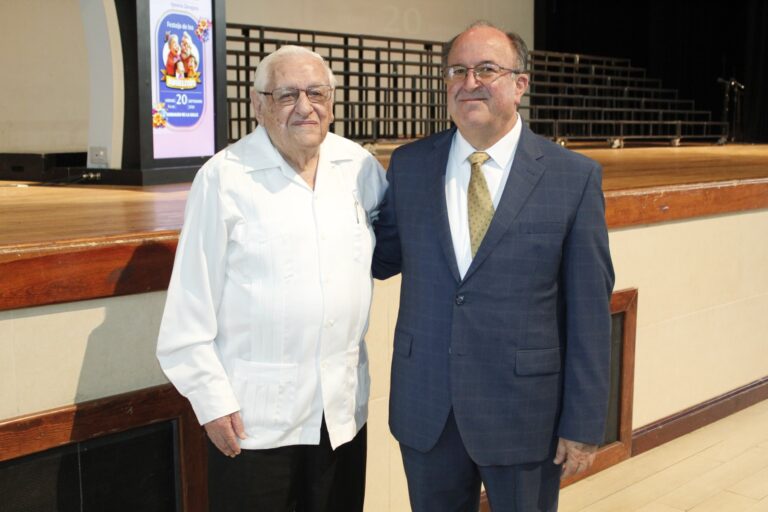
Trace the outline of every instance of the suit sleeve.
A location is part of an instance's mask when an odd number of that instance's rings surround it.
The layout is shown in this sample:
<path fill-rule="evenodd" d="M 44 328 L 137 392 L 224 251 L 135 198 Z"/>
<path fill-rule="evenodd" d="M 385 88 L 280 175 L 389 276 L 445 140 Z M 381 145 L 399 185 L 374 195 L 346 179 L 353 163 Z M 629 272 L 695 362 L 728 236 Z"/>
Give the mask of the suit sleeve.
<path fill-rule="evenodd" d="M 157 357 L 165 374 L 182 395 L 188 398 L 200 423 L 204 424 L 212 420 L 236 411 L 240 408 L 217 352 L 214 341 L 218 330 L 217 314 L 224 284 L 226 264 L 227 230 L 215 173 L 206 173 L 205 166 L 198 174 L 190 190 L 185 211 L 185 220 L 180 237 L 159 334 L 157 349 Z"/>
<path fill-rule="evenodd" d="M 558 435 L 563 438 L 590 444 L 601 444 L 604 438 L 609 390 L 610 368 L 610 337 L 611 333 L 610 300 L 614 282 L 614 275 L 609 248 L 600 166 L 596 163 L 591 171 L 582 195 L 581 201 L 564 244 L 561 276 L 565 310 L 566 350 L 564 368 L 564 383 L 562 411 L 558 428 Z"/>
<path fill-rule="evenodd" d="M 395 171 L 398 151 L 394 151 L 386 176 L 388 186 L 381 205 L 378 217 L 374 225 L 374 229 L 376 237 L 376 245 L 373 256 L 372 265 L 372 275 L 378 279 L 386 279 L 401 272 L 401 264 L 402 260 L 400 240 L 395 209 Z"/>

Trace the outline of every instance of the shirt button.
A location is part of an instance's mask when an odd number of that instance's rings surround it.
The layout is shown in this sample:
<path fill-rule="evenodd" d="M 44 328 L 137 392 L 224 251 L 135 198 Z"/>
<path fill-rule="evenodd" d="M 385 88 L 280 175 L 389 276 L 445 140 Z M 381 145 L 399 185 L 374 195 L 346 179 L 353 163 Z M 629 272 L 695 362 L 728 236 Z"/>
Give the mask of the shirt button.
<path fill-rule="evenodd" d="M 464 295 L 457 295 L 455 298 L 455 304 L 459 306 L 463 305 L 465 301 L 465 299 Z"/>

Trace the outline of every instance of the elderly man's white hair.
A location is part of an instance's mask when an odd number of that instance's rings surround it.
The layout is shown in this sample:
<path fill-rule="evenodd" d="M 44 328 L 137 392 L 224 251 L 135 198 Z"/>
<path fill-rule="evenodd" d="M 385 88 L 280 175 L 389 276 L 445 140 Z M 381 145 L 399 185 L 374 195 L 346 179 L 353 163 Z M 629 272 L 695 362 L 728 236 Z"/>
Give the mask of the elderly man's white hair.
<path fill-rule="evenodd" d="M 265 91 L 270 77 L 272 65 L 279 60 L 286 57 L 298 55 L 307 56 L 318 59 L 323 65 L 327 72 L 329 83 L 332 87 L 336 87 L 336 79 L 330 67 L 321 55 L 302 47 L 294 45 L 284 45 L 261 60 L 256 70 L 254 78 L 254 89 L 257 91 Z"/>

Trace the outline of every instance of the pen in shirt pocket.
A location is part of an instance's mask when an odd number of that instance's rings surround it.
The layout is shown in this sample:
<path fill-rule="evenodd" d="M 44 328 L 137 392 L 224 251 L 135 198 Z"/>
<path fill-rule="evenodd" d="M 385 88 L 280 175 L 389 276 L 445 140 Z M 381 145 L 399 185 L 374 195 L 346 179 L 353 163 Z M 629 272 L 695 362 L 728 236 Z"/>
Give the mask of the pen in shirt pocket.
<path fill-rule="evenodd" d="M 360 223 L 359 202 L 356 195 L 353 192 L 354 207 L 357 225 L 358 224 Z"/>

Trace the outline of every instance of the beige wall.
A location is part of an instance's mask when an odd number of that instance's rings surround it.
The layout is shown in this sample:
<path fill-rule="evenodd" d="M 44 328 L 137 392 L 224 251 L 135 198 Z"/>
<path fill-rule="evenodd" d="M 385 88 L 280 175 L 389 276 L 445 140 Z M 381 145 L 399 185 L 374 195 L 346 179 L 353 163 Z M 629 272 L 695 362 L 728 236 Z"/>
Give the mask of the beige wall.
<path fill-rule="evenodd" d="M 617 278 L 616 288 L 639 287 L 633 427 L 637 428 L 768 375 L 768 210 L 611 231 L 609 235 Z"/>
<path fill-rule="evenodd" d="M 0 88 L 0 152 L 85 152 L 88 145 L 89 98 L 88 57 L 79 0 L 0 0 L 0 68 L 3 72 Z M 477 0 L 469 3 L 464 0 L 398 0 L 385 2 L 370 0 L 351 2 L 347 0 L 302 0 L 281 2 L 258 0 L 228 0 L 225 5 L 227 21 L 280 27 L 435 40 L 445 40 L 477 18 L 487 18 L 505 28 L 518 31 L 531 46 L 533 41 L 533 0 Z"/>
<path fill-rule="evenodd" d="M 489 20 L 505 29 L 517 31 L 532 48 L 533 42 L 533 0 L 477 0 L 469 2 L 465 0 L 364 0 L 352 2 L 348 0 L 299 0 L 283 2 L 276 2 L 265 0 L 226 0 L 227 20 L 231 22 L 327 31 L 444 41 L 454 35 L 472 22 L 481 19 Z"/>
<path fill-rule="evenodd" d="M 384 281 L 376 281 L 368 335 L 366 339 L 369 352 L 370 368 L 372 385 L 369 406 L 368 437 L 368 456 L 366 490 L 366 512 L 402 512 L 410 510 L 407 492 L 407 487 L 398 445 L 389 432 L 388 423 L 388 401 L 391 359 L 393 354 L 393 346 L 392 342 L 399 304 L 400 276 Z"/>
<path fill-rule="evenodd" d="M 84 32 L 78 0 L 0 0 L 0 69 L 2 73 L 0 83 L 0 153 L 17 152 L 52 152 L 85 151 L 87 146 L 89 109 L 88 66 Z"/>
<path fill-rule="evenodd" d="M 156 340 L 165 297 L 165 292 L 151 293 L 0 312 L 0 420 L 161 384 L 167 382 L 154 356 Z"/>
<path fill-rule="evenodd" d="M 610 240 L 617 277 L 616 289 L 639 287 L 639 299 L 635 380 L 634 429 L 768 375 L 766 348 L 768 324 L 768 210 L 611 231 Z M 77 402 L 159 384 L 165 382 L 153 355 L 165 293 L 152 293 L 21 310 L 0 312 L 0 420 Z M 372 387 L 370 408 L 367 512 L 399 512 L 408 511 L 406 488 L 399 451 L 387 428 L 387 401 L 393 332 L 398 308 L 399 277 L 385 282 L 376 281 L 368 341 L 371 364 Z"/>

